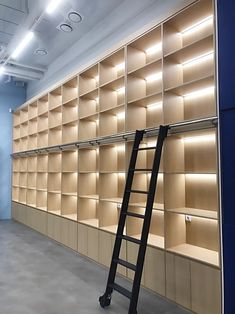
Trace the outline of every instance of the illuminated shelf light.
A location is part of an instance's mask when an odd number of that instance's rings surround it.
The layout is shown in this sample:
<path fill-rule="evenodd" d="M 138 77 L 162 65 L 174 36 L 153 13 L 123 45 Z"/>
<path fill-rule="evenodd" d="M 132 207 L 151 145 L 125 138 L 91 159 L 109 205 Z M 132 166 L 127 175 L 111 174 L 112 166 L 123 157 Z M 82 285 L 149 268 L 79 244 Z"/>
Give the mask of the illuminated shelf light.
<path fill-rule="evenodd" d="M 187 99 L 191 99 L 199 97 L 208 95 L 214 93 L 215 86 L 211 86 L 203 89 L 202 89 L 183 95 L 183 97 Z"/>
<path fill-rule="evenodd" d="M 196 136 L 190 137 L 186 137 L 182 139 L 183 142 L 188 143 L 194 143 L 211 142 L 215 142 L 215 135 L 213 134 L 208 135 Z"/>
<path fill-rule="evenodd" d="M 124 119 L 125 117 L 125 112 L 121 112 L 117 114 L 117 119 L 120 120 Z"/>
<path fill-rule="evenodd" d="M 151 110 L 158 109 L 162 108 L 162 102 L 158 102 L 154 103 L 147 105 L 147 109 Z"/>
<path fill-rule="evenodd" d="M 119 94 L 123 94 L 125 91 L 125 87 L 122 87 L 118 89 L 115 91 Z"/>
<path fill-rule="evenodd" d="M 29 31 L 20 43 L 10 57 L 14 59 L 18 57 L 30 42 L 34 37 L 34 33 L 30 31 Z"/>
<path fill-rule="evenodd" d="M 213 15 L 211 15 L 194 24 L 189 27 L 188 27 L 181 31 L 181 34 L 184 35 L 188 35 L 194 32 L 196 32 L 202 29 L 203 28 L 204 28 L 213 23 Z"/>
<path fill-rule="evenodd" d="M 216 181 L 217 175 L 215 174 L 200 174 L 192 173 L 189 173 L 185 174 L 186 179 L 196 180 L 203 181 L 201 180 L 206 181 Z"/>
<path fill-rule="evenodd" d="M 95 100 L 97 102 L 99 102 L 99 97 L 96 97 Z"/>
<path fill-rule="evenodd" d="M 123 172 L 119 172 L 118 175 L 119 178 L 125 178 L 125 173 Z"/>
<path fill-rule="evenodd" d="M 208 52 L 192 59 L 186 61 L 181 64 L 185 67 L 187 67 L 197 65 L 199 63 L 207 61 L 213 59 L 214 55 L 214 53 L 215 52 L 212 51 Z"/>
<path fill-rule="evenodd" d="M 150 47 L 147 49 L 145 51 L 147 55 L 151 55 L 162 50 L 162 43 L 159 43 L 155 45 Z"/>
<path fill-rule="evenodd" d="M 151 82 L 156 81 L 162 79 L 162 72 L 158 72 L 158 73 L 153 74 L 145 78 L 145 79 L 147 82 Z"/>
<path fill-rule="evenodd" d="M 125 67 L 125 63 L 123 63 L 125 62 L 121 63 L 115 66 L 116 70 L 119 71 L 123 70 Z"/>
<path fill-rule="evenodd" d="M 97 84 L 99 80 L 99 76 L 98 75 L 94 77 L 94 78 Z"/>
<path fill-rule="evenodd" d="M 120 152 L 125 152 L 125 145 L 120 145 L 116 146 L 117 151 Z"/>

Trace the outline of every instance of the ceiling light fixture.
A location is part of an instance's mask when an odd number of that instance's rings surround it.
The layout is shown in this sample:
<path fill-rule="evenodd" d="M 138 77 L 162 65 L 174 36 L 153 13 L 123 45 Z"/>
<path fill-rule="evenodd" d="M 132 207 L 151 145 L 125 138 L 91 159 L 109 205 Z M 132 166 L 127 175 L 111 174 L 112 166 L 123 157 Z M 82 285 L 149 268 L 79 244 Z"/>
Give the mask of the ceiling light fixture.
<path fill-rule="evenodd" d="M 68 14 L 68 18 L 71 22 L 76 23 L 80 23 L 82 21 L 82 17 L 81 16 L 78 12 L 74 11 L 70 11 Z"/>
<path fill-rule="evenodd" d="M 54 0 L 50 1 L 50 2 L 46 9 L 46 13 L 49 14 L 50 14 L 54 13 L 59 6 L 61 4 L 62 0 Z"/>
<path fill-rule="evenodd" d="M 0 75 L 4 74 L 5 71 L 4 66 L 0 66 Z"/>
<path fill-rule="evenodd" d="M 29 31 L 20 43 L 12 54 L 11 56 L 14 60 L 16 58 L 21 54 L 24 49 L 30 42 L 33 38 L 34 37 L 34 33 L 31 31 Z"/>

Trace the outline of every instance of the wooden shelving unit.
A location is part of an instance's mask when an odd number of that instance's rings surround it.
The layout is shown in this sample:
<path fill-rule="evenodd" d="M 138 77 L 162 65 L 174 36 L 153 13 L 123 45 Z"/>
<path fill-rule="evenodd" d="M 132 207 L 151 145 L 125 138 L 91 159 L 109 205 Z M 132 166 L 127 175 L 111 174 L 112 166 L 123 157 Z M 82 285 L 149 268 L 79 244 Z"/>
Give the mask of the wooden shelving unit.
<path fill-rule="evenodd" d="M 161 124 L 171 124 L 216 117 L 215 35 L 212 1 L 202 0 L 191 5 L 117 50 L 49 92 L 16 111 L 13 118 L 13 152 L 19 154 L 13 158 L 12 190 L 12 201 L 26 205 L 31 209 L 48 215 L 48 236 L 109 267 L 119 217 L 127 171 L 133 142 L 129 139 L 117 141 L 115 136 L 139 129 L 157 127 Z M 199 268 L 208 284 L 205 294 L 212 295 L 214 300 L 220 300 L 219 290 L 221 266 L 220 239 L 218 137 L 216 127 L 191 129 L 184 127 L 176 133 L 170 132 L 165 143 L 158 179 L 142 284 L 149 288 L 195 312 L 197 300 L 193 299 L 196 285 L 195 275 Z M 125 229 L 126 234 L 136 238 L 140 238 L 142 223 L 138 218 L 128 217 Z M 147 190 L 151 178 L 148 170 L 135 173 L 133 189 Z M 146 195 L 131 195 L 129 211 L 143 213 L 146 203 Z M 151 169 L 154 152 L 147 150 L 139 153 L 136 168 Z M 138 253 L 135 245 L 125 243 L 122 252 L 124 258 L 133 263 Z M 143 147 L 155 146 L 157 138 L 152 135 L 144 139 Z M 205 314 L 221 314 L 219 301 L 217 308 L 206 305 Z M 45 148 L 39 153 L 24 157 L 19 152 Z M 123 275 L 133 278 L 133 273 L 117 268 Z M 219 279 L 214 283 L 211 271 Z"/>

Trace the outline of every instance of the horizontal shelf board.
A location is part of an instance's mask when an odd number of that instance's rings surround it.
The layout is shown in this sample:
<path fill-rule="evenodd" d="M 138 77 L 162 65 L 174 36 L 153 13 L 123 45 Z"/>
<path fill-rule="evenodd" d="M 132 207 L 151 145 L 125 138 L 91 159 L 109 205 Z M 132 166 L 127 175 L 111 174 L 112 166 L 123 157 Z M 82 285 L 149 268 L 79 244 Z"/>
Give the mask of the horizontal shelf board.
<path fill-rule="evenodd" d="M 163 249 L 164 247 L 164 237 L 162 236 L 157 235 L 150 233 L 149 232 L 148 239 L 148 245 L 155 246 L 153 247 L 158 247 Z M 137 239 L 141 239 L 141 234 L 136 234 L 138 235 L 132 235 L 130 236 Z"/>
<path fill-rule="evenodd" d="M 99 173 L 98 169 L 97 171 L 78 171 L 79 174 L 95 174 Z"/>
<path fill-rule="evenodd" d="M 75 213 L 73 214 L 62 214 L 63 217 L 76 221 L 77 221 L 77 214 Z"/>
<path fill-rule="evenodd" d="M 198 217 L 213 219 L 217 220 L 218 219 L 218 215 L 217 211 L 208 210 L 192 208 L 182 207 L 184 208 L 166 209 L 167 212 L 177 213 L 181 214 L 190 215 Z"/>
<path fill-rule="evenodd" d="M 111 107 L 104 110 L 100 110 L 100 114 L 105 113 L 110 113 L 108 112 L 113 113 L 115 114 L 115 110 L 116 111 L 121 108 L 124 108 L 125 107 L 125 103 L 123 103 L 117 106 Z"/>
<path fill-rule="evenodd" d="M 75 100 L 78 100 L 78 96 L 76 96 L 72 97 L 72 98 L 62 102 L 62 105 L 66 105 L 64 106 L 68 105 L 72 107 L 75 107 L 76 105 L 77 104 L 73 105 L 69 105 L 69 103 Z"/>
<path fill-rule="evenodd" d="M 81 198 L 90 199 L 99 200 L 99 195 L 77 195 Z"/>
<path fill-rule="evenodd" d="M 97 120 L 98 116 L 98 110 L 97 112 L 90 115 L 87 115 L 80 117 L 79 116 L 79 120 L 84 120 L 93 121 Z"/>
<path fill-rule="evenodd" d="M 101 201 L 109 202 L 116 203 L 122 203 L 122 198 L 100 198 Z"/>
<path fill-rule="evenodd" d="M 162 98 L 162 92 L 156 92 L 158 93 L 153 93 L 146 96 L 134 99 L 128 102 L 127 105 L 130 106 L 134 105 L 138 106 L 145 107 L 149 104 L 148 101 L 155 97 L 159 97 L 159 99 Z"/>
<path fill-rule="evenodd" d="M 97 88 L 94 89 L 89 92 L 79 96 L 79 98 L 82 98 L 90 100 L 96 100 L 93 98 L 96 98 L 98 94 L 99 89 Z"/>
<path fill-rule="evenodd" d="M 73 125 L 77 125 L 78 123 L 79 118 L 78 117 L 74 117 L 74 118 L 69 119 L 65 121 L 62 120 L 62 126 Z"/>
<path fill-rule="evenodd" d="M 117 89 L 115 88 L 119 88 L 116 86 L 120 85 L 117 83 L 120 82 L 124 81 L 125 76 L 123 75 L 121 75 L 117 78 L 116 78 L 104 83 L 105 84 L 100 85 L 100 88 L 115 90 Z"/>
<path fill-rule="evenodd" d="M 169 58 L 175 60 L 178 64 L 186 61 L 186 60 L 191 58 L 192 60 L 192 56 L 201 55 L 209 50 L 210 51 L 212 51 L 214 49 L 213 42 L 213 35 L 208 36 L 200 40 L 195 43 L 188 45 L 177 51 L 168 55 L 169 56 L 164 58 Z M 208 48 L 209 45 L 210 50 Z M 205 48 L 206 46 L 206 50 L 205 52 Z"/>
<path fill-rule="evenodd" d="M 97 90 L 99 89 L 97 87 L 89 90 L 88 90 L 85 92 L 81 94 L 79 94 L 79 98 L 85 97 L 86 96 L 96 91 Z"/>
<path fill-rule="evenodd" d="M 121 170 L 107 171 L 102 171 L 102 170 L 98 172 L 101 174 L 125 174 L 125 170 Z"/>
<path fill-rule="evenodd" d="M 217 266 L 219 266 L 219 256 L 218 252 L 210 250 L 200 247 L 184 243 L 167 249 L 168 251 L 173 252 L 198 260 L 203 261 L 203 262 Z"/>
<path fill-rule="evenodd" d="M 178 49 L 173 50 L 170 52 L 166 54 L 164 54 L 164 58 L 168 58 L 167 57 L 172 55 L 182 50 L 189 48 L 190 46 L 194 46 L 196 44 L 201 42 L 202 41 L 203 41 L 208 38 L 213 37 L 213 34 L 209 34 L 211 35 L 207 35 L 203 37 L 198 40 L 191 42 L 190 43 L 190 44 L 184 46 Z"/>
<path fill-rule="evenodd" d="M 46 192 L 47 192 L 47 189 L 42 189 L 36 188 L 37 191 Z"/>
<path fill-rule="evenodd" d="M 43 211 L 47 211 L 47 207 L 36 206 L 36 208 L 42 210 Z"/>
<path fill-rule="evenodd" d="M 79 222 L 90 226 L 98 228 L 99 226 L 99 220 L 94 218 L 95 219 L 91 219 L 79 220 Z"/>
<path fill-rule="evenodd" d="M 144 65 L 140 67 L 136 67 L 136 68 L 130 71 L 128 71 L 128 75 L 130 75 L 134 73 L 142 70 L 143 68 L 143 70 L 148 67 L 156 63 L 156 64 L 159 63 L 159 65 L 162 60 L 162 57 L 158 58 L 157 58 L 150 62 L 148 62 Z"/>
<path fill-rule="evenodd" d="M 61 194 L 61 191 L 54 191 L 48 190 L 48 193 L 57 194 Z"/>
<path fill-rule="evenodd" d="M 129 206 L 136 207 L 140 207 L 145 208 L 146 206 L 146 202 L 131 202 L 130 201 Z M 153 209 L 155 210 L 159 210 L 163 211 L 164 209 L 164 204 L 160 203 L 154 203 L 153 205 Z"/>
<path fill-rule="evenodd" d="M 190 92 L 191 87 L 195 88 L 196 87 L 201 88 L 200 86 L 210 83 L 212 82 L 210 81 L 214 81 L 214 75 L 208 75 L 210 76 L 201 77 L 203 78 L 193 80 L 188 82 L 183 83 L 183 84 L 165 89 L 164 92 L 171 92 L 181 96 L 182 95 L 186 93 Z"/>
<path fill-rule="evenodd" d="M 62 195 L 69 196 L 76 196 L 77 198 L 77 193 L 73 192 L 62 192 Z"/>
<path fill-rule="evenodd" d="M 55 214 L 53 215 L 61 216 L 61 210 L 48 210 L 48 213 Z"/>

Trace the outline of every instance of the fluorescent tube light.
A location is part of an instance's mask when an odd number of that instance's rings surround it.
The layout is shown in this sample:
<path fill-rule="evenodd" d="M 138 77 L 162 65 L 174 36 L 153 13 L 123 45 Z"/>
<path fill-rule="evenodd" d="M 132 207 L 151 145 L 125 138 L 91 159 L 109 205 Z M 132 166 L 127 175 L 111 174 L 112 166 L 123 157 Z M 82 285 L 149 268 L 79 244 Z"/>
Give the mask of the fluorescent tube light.
<path fill-rule="evenodd" d="M 30 31 L 29 31 L 24 38 L 20 43 L 12 54 L 11 56 L 13 59 L 17 58 L 24 49 L 30 42 L 33 38 L 34 37 L 34 33 Z"/>
<path fill-rule="evenodd" d="M 181 31 L 181 34 L 186 35 L 190 34 L 191 33 L 195 32 L 211 24 L 212 24 L 213 20 L 213 15 L 211 15 L 194 24 L 189 27 L 188 27 Z"/>
<path fill-rule="evenodd" d="M 54 13 L 59 6 L 61 4 L 62 0 L 54 0 L 50 1 L 50 2 L 46 9 L 46 13 L 50 14 Z"/>
<path fill-rule="evenodd" d="M 125 112 L 121 112 L 117 114 L 117 118 L 120 120 L 125 118 Z"/>
<path fill-rule="evenodd" d="M 155 45 L 150 47 L 147 49 L 145 51 L 147 55 L 151 55 L 162 50 L 162 43 L 159 43 Z"/>
<path fill-rule="evenodd" d="M 148 82 L 152 82 L 158 80 L 160 80 L 162 77 L 162 72 L 158 72 L 158 73 L 153 74 L 145 78 L 146 81 Z"/>
<path fill-rule="evenodd" d="M 192 66 L 202 62 L 204 62 L 213 58 L 214 57 L 214 53 L 215 52 L 212 51 L 208 52 L 192 59 L 186 61 L 181 64 L 185 67 L 187 67 Z"/>
<path fill-rule="evenodd" d="M 162 108 L 162 102 L 158 102 L 154 103 L 147 105 L 147 109 L 151 110 L 158 109 Z"/>
<path fill-rule="evenodd" d="M 4 74 L 5 70 L 4 66 L 0 66 L 0 75 Z"/>
<path fill-rule="evenodd" d="M 119 94 L 123 94 L 125 91 L 125 87 L 122 87 L 118 89 L 115 91 Z"/>
<path fill-rule="evenodd" d="M 206 95 L 214 93 L 215 86 L 214 88 L 214 86 L 210 86 L 212 87 L 209 87 L 202 89 L 183 95 L 183 97 L 187 99 L 191 99 L 203 96 L 207 96 Z"/>
<path fill-rule="evenodd" d="M 115 66 L 116 70 L 119 71 L 123 70 L 125 67 L 125 63 L 123 63 L 125 62 L 121 63 Z"/>
<path fill-rule="evenodd" d="M 215 135 L 213 134 L 209 134 L 211 135 L 205 135 L 189 137 L 186 137 L 182 139 L 185 143 L 194 143 L 211 142 L 215 142 Z"/>

